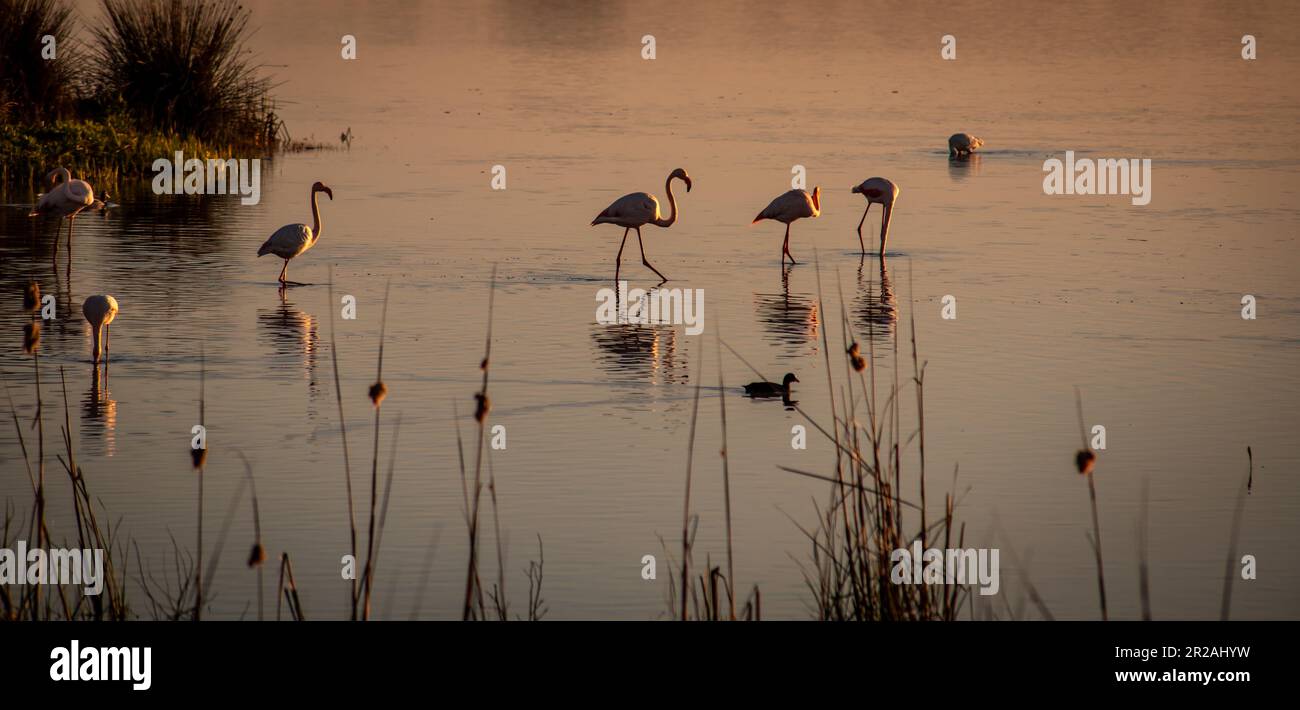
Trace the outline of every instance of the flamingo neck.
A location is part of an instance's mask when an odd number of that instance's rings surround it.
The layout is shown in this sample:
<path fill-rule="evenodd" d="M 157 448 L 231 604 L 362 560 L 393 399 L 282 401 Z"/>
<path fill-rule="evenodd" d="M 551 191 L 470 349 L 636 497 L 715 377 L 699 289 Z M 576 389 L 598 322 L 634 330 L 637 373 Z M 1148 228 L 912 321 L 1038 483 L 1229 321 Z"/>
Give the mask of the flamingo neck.
<path fill-rule="evenodd" d="M 101 342 L 103 326 L 102 323 L 94 326 L 93 337 L 93 345 L 92 350 L 93 360 L 95 363 L 99 363 L 101 356 Z"/>
<path fill-rule="evenodd" d="M 670 216 L 666 219 L 657 220 L 655 224 L 661 227 L 669 227 L 673 225 L 677 219 L 678 213 L 678 208 L 672 188 L 672 182 L 673 176 L 670 175 L 665 184 L 665 188 L 669 201 L 671 212 Z"/>
<path fill-rule="evenodd" d="M 313 190 L 311 196 L 311 208 L 313 219 L 312 243 L 319 239 L 323 230 L 323 226 L 319 213 L 317 196 L 319 191 Z"/>

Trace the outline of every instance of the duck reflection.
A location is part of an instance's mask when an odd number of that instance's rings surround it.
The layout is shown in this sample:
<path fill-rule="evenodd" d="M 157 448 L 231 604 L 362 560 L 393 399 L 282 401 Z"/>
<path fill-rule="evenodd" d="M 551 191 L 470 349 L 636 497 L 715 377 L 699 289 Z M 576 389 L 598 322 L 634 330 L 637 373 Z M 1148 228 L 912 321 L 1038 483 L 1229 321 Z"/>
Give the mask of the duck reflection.
<path fill-rule="evenodd" d="M 778 294 L 755 293 L 754 298 L 756 315 L 766 332 L 765 339 L 777 343 L 785 350 L 779 357 L 789 359 L 817 353 L 820 319 L 816 298 L 810 294 L 791 293 L 789 283 L 791 268 L 782 268 L 782 292 Z"/>
<path fill-rule="evenodd" d="M 95 453 L 110 456 L 114 456 L 116 443 L 115 434 L 117 422 L 117 403 L 111 396 L 108 384 L 108 364 L 92 365 L 92 383 L 82 400 L 82 416 L 84 440 L 90 444 Z"/>
<path fill-rule="evenodd" d="M 627 381 L 645 381 L 652 384 L 685 382 L 688 378 L 684 348 L 678 342 L 678 329 L 668 325 L 621 324 L 603 325 L 593 325 L 592 334 L 599 366 L 614 378 Z"/>
<path fill-rule="evenodd" d="M 868 259 L 864 256 L 860 261 L 858 269 L 858 289 L 854 300 L 853 313 L 856 328 L 860 334 L 876 342 L 889 342 L 894 334 L 898 319 L 898 307 L 885 258 L 880 260 L 878 270 L 867 263 Z"/>
<path fill-rule="evenodd" d="M 274 309 L 260 309 L 257 316 L 259 340 L 269 345 L 278 357 L 276 366 L 283 367 L 286 361 L 301 369 L 303 377 L 309 381 L 312 392 L 316 389 L 316 367 L 320 347 L 318 319 L 296 307 L 287 297 L 287 292 L 280 290 L 280 304 Z"/>
<path fill-rule="evenodd" d="M 954 181 L 961 181 L 973 176 L 978 176 L 981 172 L 981 157 L 979 153 L 971 153 L 971 154 L 958 157 L 950 157 L 948 163 L 948 170 L 950 178 Z"/>

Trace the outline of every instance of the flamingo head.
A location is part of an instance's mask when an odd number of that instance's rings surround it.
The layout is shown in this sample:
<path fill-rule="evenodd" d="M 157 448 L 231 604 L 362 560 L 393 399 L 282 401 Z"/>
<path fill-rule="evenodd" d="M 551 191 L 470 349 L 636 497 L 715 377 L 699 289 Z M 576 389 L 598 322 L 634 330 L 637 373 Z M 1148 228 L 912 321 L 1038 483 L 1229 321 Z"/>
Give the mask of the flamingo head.
<path fill-rule="evenodd" d="M 311 193 L 324 192 L 332 201 L 333 197 L 331 188 L 318 181 L 313 184 Z"/>
<path fill-rule="evenodd" d="M 692 180 L 685 170 L 682 168 L 677 168 L 670 174 L 669 179 L 676 178 L 681 179 L 686 185 L 687 192 L 690 192 L 692 187 Z"/>
<path fill-rule="evenodd" d="M 863 190 L 861 185 L 857 185 L 852 188 L 851 193 L 854 194 L 862 194 Z"/>
<path fill-rule="evenodd" d="M 972 149 L 978 149 L 984 145 L 984 141 L 978 138 L 972 137 L 970 144 Z"/>
<path fill-rule="evenodd" d="M 815 186 L 811 197 L 814 209 L 820 212 L 820 186 Z"/>

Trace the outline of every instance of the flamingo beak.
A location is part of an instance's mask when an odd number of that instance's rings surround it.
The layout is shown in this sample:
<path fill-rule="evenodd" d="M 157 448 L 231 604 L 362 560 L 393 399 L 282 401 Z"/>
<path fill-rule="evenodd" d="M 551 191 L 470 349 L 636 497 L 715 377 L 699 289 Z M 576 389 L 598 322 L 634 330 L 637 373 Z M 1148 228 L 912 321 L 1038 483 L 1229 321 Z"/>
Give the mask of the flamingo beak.
<path fill-rule="evenodd" d="M 692 181 L 690 177 L 684 177 L 683 179 L 686 185 L 687 192 L 690 193 L 692 186 Z"/>
<path fill-rule="evenodd" d="M 326 193 L 332 202 L 333 197 L 332 190 L 328 187 L 322 185 L 322 191 Z"/>

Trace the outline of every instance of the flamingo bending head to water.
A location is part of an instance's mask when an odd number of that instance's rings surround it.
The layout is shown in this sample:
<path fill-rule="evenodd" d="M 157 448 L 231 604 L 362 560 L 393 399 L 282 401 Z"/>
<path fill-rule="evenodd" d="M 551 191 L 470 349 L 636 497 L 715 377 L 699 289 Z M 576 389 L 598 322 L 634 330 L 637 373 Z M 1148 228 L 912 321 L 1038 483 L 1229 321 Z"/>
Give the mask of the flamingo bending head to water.
<path fill-rule="evenodd" d="M 274 232 L 261 246 L 258 251 L 258 257 L 268 254 L 272 254 L 284 260 L 284 265 L 278 279 L 282 287 L 290 283 L 287 279 L 287 268 L 289 260 L 312 248 L 319 239 L 323 231 L 323 225 L 319 212 L 316 193 L 323 192 L 332 200 L 332 189 L 318 181 L 314 183 L 311 189 L 310 201 L 313 220 L 313 227 L 300 223 L 283 226 Z"/>
<path fill-rule="evenodd" d="M 645 255 L 640 228 L 648 224 L 666 228 L 671 227 L 680 215 L 672 188 L 672 180 L 675 178 L 684 181 L 688 194 L 692 187 L 692 180 L 683 168 L 677 168 L 670 173 L 664 184 L 672 213 L 665 219 L 660 212 L 660 204 L 654 195 L 643 192 L 632 193 L 619 198 L 592 220 L 591 225 L 607 223 L 623 226 L 625 230 L 616 261 L 616 272 L 615 281 L 618 281 L 621 265 L 621 256 L 629 231 L 635 228 L 642 256 L 643 264 L 652 270 L 662 279 L 661 283 L 666 282 L 667 278 L 649 263 Z"/>
<path fill-rule="evenodd" d="M 810 217 L 815 218 L 820 215 L 820 186 L 815 186 L 811 194 L 804 190 L 798 189 L 791 190 L 777 197 L 763 210 L 758 214 L 751 224 L 755 224 L 765 219 L 775 220 L 784 223 L 786 227 L 781 259 L 783 266 L 788 255 L 792 264 L 797 263 L 789 250 L 790 224 L 797 219 Z"/>
<path fill-rule="evenodd" d="M 983 145 L 984 141 L 968 133 L 955 133 L 948 140 L 949 151 L 950 157 L 956 157 L 969 156 Z"/>
<path fill-rule="evenodd" d="M 101 342 L 103 354 L 106 360 L 108 349 L 108 327 L 118 313 L 118 303 L 112 295 L 92 295 L 83 302 L 83 314 L 92 327 L 93 333 L 92 357 L 94 364 L 99 364 L 101 357 Z"/>
<path fill-rule="evenodd" d="M 881 204 L 883 211 L 880 236 L 880 255 L 884 257 L 889 225 L 891 220 L 893 206 L 900 192 L 899 188 L 890 180 L 880 177 L 871 177 L 853 188 L 852 193 L 861 194 L 867 199 L 867 207 L 857 228 L 862 254 L 866 253 L 862 232 L 862 227 L 872 204 L 877 203 Z"/>

